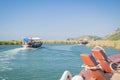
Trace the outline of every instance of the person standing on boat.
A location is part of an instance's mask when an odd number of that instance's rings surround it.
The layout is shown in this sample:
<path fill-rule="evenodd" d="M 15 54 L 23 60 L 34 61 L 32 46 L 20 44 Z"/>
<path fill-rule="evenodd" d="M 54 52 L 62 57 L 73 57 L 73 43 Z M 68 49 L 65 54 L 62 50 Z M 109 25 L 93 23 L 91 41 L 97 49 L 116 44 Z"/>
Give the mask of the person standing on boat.
<path fill-rule="evenodd" d="M 32 36 L 30 39 L 31 44 L 33 40 L 32 41 Z"/>

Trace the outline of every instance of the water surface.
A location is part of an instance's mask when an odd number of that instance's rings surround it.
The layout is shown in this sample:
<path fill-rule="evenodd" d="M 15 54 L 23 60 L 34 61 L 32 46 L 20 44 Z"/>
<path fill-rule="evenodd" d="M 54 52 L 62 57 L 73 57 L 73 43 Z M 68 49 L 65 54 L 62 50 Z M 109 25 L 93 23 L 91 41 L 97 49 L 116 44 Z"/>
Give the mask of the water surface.
<path fill-rule="evenodd" d="M 71 44 L 67 45 L 63 44 L 44 44 L 43 43 L 42 48 L 34 49 L 25 49 L 20 47 L 22 46 L 18 45 L 0 45 L 0 80 L 59 80 L 61 76 L 65 70 L 69 70 L 72 74 L 73 75 L 78 74 L 82 68 L 81 67 L 81 66 L 83 63 L 80 58 L 80 54 L 83 53 L 91 53 L 91 47 L 87 47 L 84 45 Z M 120 51 L 112 48 L 104 48 L 108 56 L 114 54 L 120 53 Z"/>

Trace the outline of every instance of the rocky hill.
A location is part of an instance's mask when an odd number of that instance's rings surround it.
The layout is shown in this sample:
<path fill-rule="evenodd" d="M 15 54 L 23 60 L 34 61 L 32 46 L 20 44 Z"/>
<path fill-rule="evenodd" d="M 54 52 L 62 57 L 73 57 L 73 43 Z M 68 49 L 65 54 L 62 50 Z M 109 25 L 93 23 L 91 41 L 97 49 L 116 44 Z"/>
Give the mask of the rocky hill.
<path fill-rule="evenodd" d="M 104 36 L 104 40 L 113 40 L 115 41 L 118 40 L 116 41 L 120 40 L 120 28 L 117 28 L 114 32 L 110 34 L 105 37 Z"/>

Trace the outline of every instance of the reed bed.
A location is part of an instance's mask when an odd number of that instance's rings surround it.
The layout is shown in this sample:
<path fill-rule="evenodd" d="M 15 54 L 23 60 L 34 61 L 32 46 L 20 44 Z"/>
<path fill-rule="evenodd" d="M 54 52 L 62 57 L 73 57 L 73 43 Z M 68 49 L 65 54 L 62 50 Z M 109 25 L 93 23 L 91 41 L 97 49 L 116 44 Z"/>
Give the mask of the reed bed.
<path fill-rule="evenodd" d="M 22 41 L 20 40 L 0 40 L 0 45 L 17 45 L 22 43 Z"/>
<path fill-rule="evenodd" d="M 43 43 L 50 44 L 78 44 L 78 41 L 76 40 L 42 40 Z"/>
<path fill-rule="evenodd" d="M 95 46 L 107 47 L 111 47 L 117 49 L 119 49 L 120 51 L 120 41 L 109 41 L 101 40 L 99 41 L 89 41 L 87 45 L 88 46 L 94 47 Z M 36 42 L 42 42 L 44 44 L 79 44 L 79 41 L 77 40 L 39 40 Z M 21 45 L 22 44 L 22 40 L 0 40 L 0 45 Z"/>
<path fill-rule="evenodd" d="M 100 40 L 102 41 L 90 41 L 88 45 L 87 43 L 87 46 L 92 46 L 92 47 L 96 46 L 107 47 L 111 47 L 117 49 L 119 49 L 120 51 L 120 41 L 106 41 Z"/>
<path fill-rule="evenodd" d="M 38 40 L 35 42 L 42 42 L 44 44 L 78 44 L 78 41 L 76 40 Z M 22 44 L 22 40 L 0 40 L 0 45 L 18 45 Z"/>

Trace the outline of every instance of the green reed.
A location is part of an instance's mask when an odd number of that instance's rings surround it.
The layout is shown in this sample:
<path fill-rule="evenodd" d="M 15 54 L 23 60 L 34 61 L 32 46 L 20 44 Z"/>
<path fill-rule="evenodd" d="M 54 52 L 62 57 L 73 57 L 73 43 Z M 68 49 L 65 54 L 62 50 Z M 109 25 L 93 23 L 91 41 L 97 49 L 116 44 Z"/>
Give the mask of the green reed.
<path fill-rule="evenodd" d="M 88 45 L 87 43 L 87 46 L 93 46 L 91 47 L 97 46 L 106 47 L 110 47 L 118 49 L 120 49 L 120 41 L 106 41 L 103 40 L 99 41 L 90 41 Z"/>

